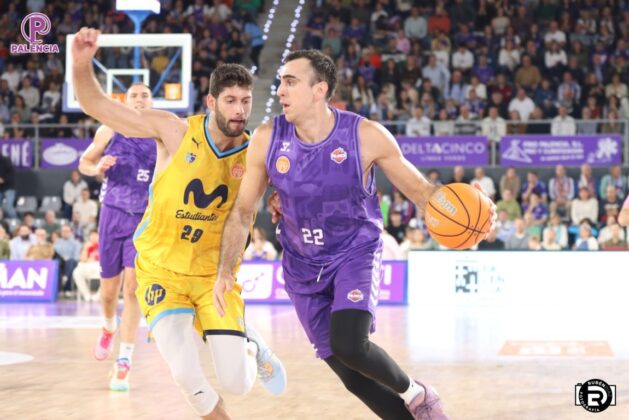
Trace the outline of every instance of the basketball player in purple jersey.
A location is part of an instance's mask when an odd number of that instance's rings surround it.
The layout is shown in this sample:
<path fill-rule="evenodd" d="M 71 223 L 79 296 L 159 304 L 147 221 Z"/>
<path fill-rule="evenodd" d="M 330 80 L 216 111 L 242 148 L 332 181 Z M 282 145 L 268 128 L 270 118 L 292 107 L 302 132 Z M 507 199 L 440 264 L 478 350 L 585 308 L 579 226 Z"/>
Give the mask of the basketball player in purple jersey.
<path fill-rule="evenodd" d="M 127 391 L 129 387 L 129 377 L 135 338 L 141 312 L 135 293 L 137 285 L 134 267 L 136 252 L 133 242 L 133 235 L 144 213 L 148 199 L 148 189 L 153 176 L 156 159 L 156 145 L 154 139 L 127 138 L 104 125 L 97 130 L 93 142 L 80 158 L 79 169 L 83 175 L 104 177 L 100 198 L 102 204 L 99 222 L 101 279 L 100 297 L 104 319 L 102 331 L 94 348 L 94 355 L 97 360 L 105 360 L 110 355 L 113 345 L 113 337 L 117 329 L 116 310 L 120 288 L 124 278 L 123 292 L 124 306 L 121 317 L 120 332 L 121 338 L 119 355 L 113 369 L 110 385 L 110 389 L 117 391 Z M 129 88 L 126 95 L 126 105 L 138 110 L 152 108 L 151 90 L 139 82 Z"/>
<path fill-rule="evenodd" d="M 386 419 L 446 419 L 440 398 L 434 389 L 411 379 L 385 351 L 368 339 L 373 329 L 382 269 L 381 264 L 382 243 L 380 237 L 383 227 L 375 182 L 375 165 L 379 166 L 392 183 L 422 210 L 436 189 L 403 156 L 393 136 L 381 125 L 352 113 L 339 111 L 327 106 L 336 86 L 336 69 L 330 58 L 315 50 L 289 53 L 281 73 L 281 84 L 277 92 L 285 114 L 258 128 L 254 134 L 247 156 L 247 171 L 223 233 L 219 266 L 219 279 L 214 291 L 217 310 L 225 310 L 223 292 L 231 290 L 235 280 L 231 273 L 245 243 L 256 205 L 270 181 L 279 193 L 282 214 L 279 226 L 279 239 L 284 249 L 283 264 L 285 286 L 307 335 L 317 353 L 341 379 L 346 387 L 379 416 Z"/>

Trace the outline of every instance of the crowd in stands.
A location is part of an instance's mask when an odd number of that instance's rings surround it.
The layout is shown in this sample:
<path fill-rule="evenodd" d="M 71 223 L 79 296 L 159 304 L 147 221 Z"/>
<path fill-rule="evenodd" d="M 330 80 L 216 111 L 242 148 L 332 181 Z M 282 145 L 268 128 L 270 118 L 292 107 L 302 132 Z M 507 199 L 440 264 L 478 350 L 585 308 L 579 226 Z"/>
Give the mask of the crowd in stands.
<path fill-rule="evenodd" d="M 477 246 L 478 250 L 628 250 L 626 230 L 617 223 L 617 218 L 629 191 L 627 176 L 623 175 L 620 166 L 612 166 L 608 173 L 599 179 L 593 175 L 591 167 L 586 164 L 581 167 L 579 176 L 575 179 L 569 176 L 564 166 L 556 165 L 554 177 L 542 180 L 535 171 L 529 170 L 523 180 L 513 168 L 507 168 L 497 184 L 487 175 L 482 167 L 476 167 L 470 178 L 462 166 L 454 167 L 452 177 L 442 183 L 462 182 L 476 185 L 496 202 L 498 219 L 496 231 Z M 431 250 L 442 249 L 430 236 L 422 217 L 413 204 L 398 191 L 393 190 L 391 196 L 380 194 L 386 234 L 390 235 L 395 241 L 385 241 L 389 246 L 389 256 L 404 255 L 410 250 Z M 427 175 L 436 186 L 442 184 L 438 171 L 430 171 Z"/>
<path fill-rule="evenodd" d="M 337 65 L 339 85 L 332 104 L 380 121 L 390 121 L 387 127 L 396 134 L 423 135 L 483 134 L 497 142 L 505 133 L 554 134 L 571 134 L 620 133 L 622 120 L 629 118 L 629 6 L 617 0 L 440 0 L 416 2 L 408 0 L 355 0 L 350 3 L 339 0 L 326 0 L 315 8 L 306 25 L 302 46 L 306 48 L 320 48 L 334 59 Z M 600 119 L 611 120 L 605 123 L 594 121 Z"/>
<path fill-rule="evenodd" d="M 0 3 L 0 138 L 28 138 L 34 135 L 34 129 L 20 127 L 20 124 L 79 124 L 77 128 L 45 128 L 39 134 L 46 137 L 91 137 L 97 127 L 96 122 L 80 113 L 62 113 L 62 92 L 65 76 L 66 36 L 85 26 L 97 28 L 106 34 L 134 33 L 133 23 L 124 13 L 114 10 L 112 0 L 79 1 L 45 0 L 8 0 Z M 257 25 L 256 17 L 263 4 L 260 0 L 161 0 L 161 14 L 150 16 L 143 24 L 142 34 L 191 33 L 194 38 L 192 57 L 192 79 L 195 91 L 195 111 L 205 111 L 204 96 L 208 92 L 210 72 L 219 64 L 225 62 L 243 62 L 246 56 L 260 70 L 259 56 L 264 44 L 263 33 Z M 51 21 L 51 31 L 45 38 L 46 44 L 58 44 L 60 54 L 32 54 L 10 55 L 10 44 L 26 44 L 20 29 L 21 20 L 32 11 L 46 14 Z M 142 66 L 151 70 L 151 80 L 157 81 L 168 65 L 173 52 L 169 48 L 153 49 L 142 52 Z M 109 68 L 133 68 L 133 48 L 101 48 L 95 57 Z M 179 81 L 179 74 L 173 70 L 167 81 Z"/>

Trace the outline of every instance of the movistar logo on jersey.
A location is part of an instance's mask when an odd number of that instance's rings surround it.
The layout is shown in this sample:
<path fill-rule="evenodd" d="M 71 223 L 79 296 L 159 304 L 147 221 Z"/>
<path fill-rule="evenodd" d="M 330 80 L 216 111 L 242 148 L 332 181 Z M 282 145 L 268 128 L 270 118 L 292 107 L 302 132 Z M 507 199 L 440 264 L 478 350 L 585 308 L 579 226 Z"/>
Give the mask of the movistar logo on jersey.
<path fill-rule="evenodd" d="M 220 201 L 216 207 L 219 208 L 228 200 L 228 185 L 222 184 L 215 188 L 210 194 L 206 194 L 205 191 L 204 186 L 201 180 L 197 178 L 192 180 L 187 186 L 184 192 L 183 202 L 187 205 L 189 202 L 191 194 L 194 205 L 198 208 L 203 209 L 207 208 L 216 200 L 220 199 Z"/>

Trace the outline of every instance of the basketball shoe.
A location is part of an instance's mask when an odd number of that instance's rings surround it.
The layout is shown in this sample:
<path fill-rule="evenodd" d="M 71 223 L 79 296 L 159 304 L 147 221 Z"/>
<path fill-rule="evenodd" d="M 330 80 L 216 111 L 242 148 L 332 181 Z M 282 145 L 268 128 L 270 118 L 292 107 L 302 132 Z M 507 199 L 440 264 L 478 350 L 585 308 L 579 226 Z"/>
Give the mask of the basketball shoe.
<path fill-rule="evenodd" d="M 131 366 L 128 359 L 122 358 L 116 361 L 113 366 L 111 374 L 110 387 L 111 391 L 129 391 L 129 382 L 130 372 Z"/>
<path fill-rule="evenodd" d="M 94 356 L 96 360 L 101 361 L 107 359 L 111 353 L 113 346 L 114 336 L 117 331 L 109 331 L 103 327 L 101 333 L 94 348 Z"/>
<path fill-rule="evenodd" d="M 407 408 L 415 420 L 451 420 L 444 412 L 443 405 L 439 396 L 435 389 L 429 386 L 426 386 L 416 381 L 421 386 L 425 389 L 423 401 L 418 401 L 422 396 L 420 393 L 407 407 Z"/>
<path fill-rule="evenodd" d="M 278 395 L 284 392 L 287 382 L 285 369 L 279 358 L 275 355 L 255 329 L 247 327 L 247 335 L 248 339 L 256 344 L 258 348 L 256 359 L 258 370 L 258 378 L 268 392 L 274 395 Z"/>

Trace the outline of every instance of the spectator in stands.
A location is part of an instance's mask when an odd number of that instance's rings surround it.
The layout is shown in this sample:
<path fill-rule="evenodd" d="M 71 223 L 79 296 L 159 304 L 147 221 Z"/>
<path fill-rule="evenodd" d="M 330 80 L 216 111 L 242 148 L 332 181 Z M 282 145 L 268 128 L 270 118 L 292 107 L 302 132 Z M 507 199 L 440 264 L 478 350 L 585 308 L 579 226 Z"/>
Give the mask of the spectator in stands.
<path fill-rule="evenodd" d="M 532 218 L 530 222 L 539 227 L 539 235 L 541 238 L 541 229 L 546 222 L 548 218 L 549 213 L 547 208 L 541 201 L 539 196 L 534 193 L 530 194 L 529 202 L 522 204 L 523 215 L 526 219 L 527 214 L 530 214 Z"/>
<path fill-rule="evenodd" d="M 626 194 L 627 186 L 627 179 L 622 173 L 622 169 L 620 165 L 615 165 L 610 168 L 610 173 L 602 177 L 599 189 L 600 195 L 601 200 L 605 200 L 607 193 L 607 186 L 610 185 L 614 186 L 616 188 L 619 200 L 623 200 Z"/>
<path fill-rule="evenodd" d="M 470 182 L 470 184 L 478 188 L 483 192 L 493 201 L 495 201 L 496 191 L 495 187 L 494 182 L 490 177 L 486 176 L 485 172 L 483 167 L 476 167 L 474 170 L 474 178 Z"/>
<path fill-rule="evenodd" d="M 405 234 L 405 230 L 406 226 L 402 224 L 402 216 L 399 210 L 391 208 L 389 214 L 389 223 L 385 230 L 400 244 L 404 240 Z"/>
<path fill-rule="evenodd" d="M 60 224 L 57 220 L 55 210 L 47 210 L 44 217 L 44 222 L 42 227 L 47 234 L 48 238 L 50 238 L 51 234 L 56 231 L 60 230 Z"/>
<path fill-rule="evenodd" d="M 11 256 L 10 238 L 4 225 L 0 224 L 0 260 L 9 260 Z"/>
<path fill-rule="evenodd" d="M 567 175 L 565 166 L 561 165 L 557 165 L 555 169 L 555 177 L 551 178 L 548 185 L 548 190 L 550 198 L 550 213 L 557 213 L 563 217 L 570 215 L 570 203 L 575 197 L 575 184 L 573 179 Z"/>
<path fill-rule="evenodd" d="M 543 121 L 544 117 L 543 111 L 541 107 L 536 106 L 531 114 L 527 125 L 525 130 L 526 134 L 549 134 L 550 130 L 548 123 Z"/>
<path fill-rule="evenodd" d="M 5 71 L 0 75 L 0 79 L 7 81 L 8 88 L 13 92 L 17 91 L 17 89 L 21 79 L 21 71 L 17 68 L 13 62 L 9 61 L 6 66 Z"/>
<path fill-rule="evenodd" d="M 1 139 L 4 135 L 4 123 L 8 123 L 10 120 L 11 115 L 10 112 L 8 104 L 5 102 L 7 101 L 1 94 L 0 96 L 0 137 Z"/>
<path fill-rule="evenodd" d="M 454 122 L 450 120 L 447 112 L 445 109 L 441 109 L 439 113 L 439 119 L 433 123 L 434 131 L 435 136 L 450 136 L 454 134 Z"/>
<path fill-rule="evenodd" d="M 465 74 L 468 74 L 472 68 L 474 64 L 474 56 L 471 51 L 467 48 L 465 44 L 461 43 L 458 47 L 457 51 L 452 54 L 452 60 L 451 65 L 454 70 L 458 70 Z"/>
<path fill-rule="evenodd" d="M 406 135 L 411 136 L 428 137 L 431 133 L 431 122 L 429 118 L 424 115 L 423 108 L 417 106 L 413 111 L 413 118 L 407 121 L 406 128 Z"/>
<path fill-rule="evenodd" d="M 607 218 L 605 223 L 601 225 L 600 231 L 598 232 L 597 239 L 600 244 L 610 239 L 612 235 L 612 227 L 618 223 L 616 218 L 611 217 Z M 625 240 L 625 232 L 623 228 L 619 233 L 621 239 Z"/>
<path fill-rule="evenodd" d="M 607 117 L 610 121 L 603 124 L 600 132 L 603 133 L 617 134 L 622 133 L 623 128 L 618 119 L 618 113 L 615 111 L 609 111 Z"/>
<path fill-rule="evenodd" d="M 85 301 L 97 301 L 99 298 L 99 292 L 92 294 L 89 285 L 89 279 L 100 279 L 99 246 L 99 239 L 97 231 L 91 231 L 87 240 L 82 249 L 79 261 L 73 273 L 73 280 L 77 287 L 78 292 Z"/>
<path fill-rule="evenodd" d="M 445 99 L 452 99 L 456 105 L 460 105 L 464 102 L 466 98 L 465 94 L 468 89 L 468 85 L 464 82 L 462 72 L 459 70 L 455 70 L 452 72 L 452 76 L 449 89 L 447 95 L 444 95 Z"/>
<path fill-rule="evenodd" d="M 591 196 L 587 187 L 580 187 L 578 197 L 573 200 L 571 206 L 571 221 L 573 226 L 579 226 L 583 221 L 587 221 L 592 225 L 595 223 L 598 217 L 599 209 L 598 210 L 599 204 L 596 198 Z"/>
<path fill-rule="evenodd" d="M 627 98 L 629 94 L 629 91 L 626 84 L 622 82 L 620 74 L 612 74 L 611 82 L 605 87 L 605 95 L 608 99 L 611 96 L 615 96 L 620 99 Z"/>
<path fill-rule="evenodd" d="M 18 91 L 18 95 L 22 97 L 27 108 L 32 110 L 38 107 L 40 102 L 40 90 L 32 86 L 31 78 L 24 77 L 21 82 L 22 88 Z"/>
<path fill-rule="evenodd" d="M 597 191 L 598 184 L 597 180 L 594 176 L 590 165 L 586 163 L 586 164 L 581 165 L 580 172 L 577 185 L 578 189 L 583 187 L 587 188 L 590 196 L 593 197 L 597 197 L 598 195 Z"/>
<path fill-rule="evenodd" d="M 20 95 L 15 95 L 15 102 L 14 106 L 10 110 L 12 114 L 19 114 L 19 123 L 28 123 L 30 120 L 31 110 L 26 104 L 23 97 Z"/>
<path fill-rule="evenodd" d="M 65 219 L 70 219 L 73 212 L 72 208 L 75 202 L 81 198 L 81 191 L 88 188 L 87 184 L 81 177 L 80 173 L 76 170 L 71 172 L 70 179 L 65 182 L 63 188 L 63 211 Z"/>
<path fill-rule="evenodd" d="M 90 231 L 96 228 L 96 222 L 98 214 L 98 203 L 90 198 L 90 192 L 88 188 L 84 188 L 81 192 L 81 198 L 74 203 L 72 212 L 80 214 L 80 221 L 84 231 L 83 237 L 87 237 Z"/>
<path fill-rule="evenodd" d="M 407 228 L 405 240 L 399 246 L 406 260 L 408 257 L 409 251 L 414 250 L 432 250 L 436 249 L 436 245 L 432 239 L 426 236 L 425 232 L 422 230 L 421 223 L 416 219 L 412 219 Z"/>
<path fill-rule="evenodd" d="M 495 73 L 493 68 L 488 64 L 488 60 L 486 55 L 480 55 L 478 60 L 478 64 L 472 69 L 472 75 L 477 77 L 479 80 L 479 82 L 487 86 L 494 81 Z"/>
<path fill-rule="evenodd" d="M 497 238 L 497 234 L 496 230 L 491 230 L 486 239 L 482 241 L 478 244 L 478 250 L 505 250 L 505 244 L 501 239 Z"/>
<path fill-rule="evenodd" d="M 15 218 L 17 215 L 14 207 L 16 194 L 15 187 L 15 170 L 11 159 L 5 156 L 0 153 L 0 206 L 9 218 Z"/>
<path fill-rule="evenodd" d="M 591 111 L 589 107 L 584 107 L 581 112 L 581 120 L 577 122 L 577 134 L 586 135 L 594 135 L 598 133 L 598 123 L 592 121 Z"/>
<path fill-rule="evenodd" d="M 47 234 L 45 230 L 41 228 L 35 230 L 35 242 L 28 250 L 26 254 L 25 259 L 30 260 L 52 260 L 55 252 L 52 244 L 47 239 Z"/>
<path fill-rule="evenodd" d="M 552 213 L 549 221 L 543 232 L 544 243 L 550 242 L 547 238 L 552 230 L 553 241 L 559 245 L 562 249 L 566 249 L 568 246 L 568 239 L 569 241 L 568 231 L 567 227 L 563 224 L 560 216 L 556 213 Z"/>
<path fill-rule="evenodd" d="M 415 6 L 411 8 L 410 14 L 404 22 L 404 30 L 406 37 L 413 39 L 423 40 L 426 36 L 428 32 L 428 26 L 427 21 L 425 17 L 420 15 L 418 7 Z"/>
<path fill-rule="evenodd" d="M 530 115 L 533 111 L 535 107 L 534 102 L 526 95 L 526 91 L 524 89 L 520 88 L 517 93 L 517 97 L 510 101 L 509 108 L 509 112 L 516 111 L 518 112 L 521 121 L 525 122 L 528 121 Z"/>
<path fill-rule="evenodd" d="M 553 251 L 557 251 L 563 248 L 557 243 L 556 238 L 556 234 L 554 230 L 548 230 L 544 229 L 544 237 L 541 246 L 543 250 Z"/>
<path fill-rule="evenodd" d="M 526 228 L 524 220 L 519 218 L 513 222 L 515 229 L 514 233 L 506 239 L 505 244 L 505 250 L 527 250 L 529 237 L 526 232 Z"/>
<path fill-rule="evenodd" d="M 71 292 L 72 286 L 73 273 L 80 258 L 81 250 L 81 244 L 75 239 L 72 231 L 69 225 L 65 225 L 61 227 L 61 237 L 54 242 L 54 248 L 60 264 L 59 273 L 59 291 L 63 292 L 67 295 Z"/>
<path fill-rule="evenodd" d="M 618 193 L 616 189 L 613 185 L 608 185 L 607 188 L 606 198 L 602 200 L 599 206 L 599 221 L 604 224 L 607 224 L 608 220 L 612 220 L 614 221 L 617 219 L 623 204 L 623 201 L 618 197 Z"/>
<path fill-rule="evenodd" d="M 528 250 L 533 251 L 537 251 L 544 250 L 540 241 L 540 237 L 536 235 L 529 235 L 528 246 Z"/>
<path fill-rule="evenodd" d="M 382 260 L 401 260 L 405 259 L 404 255 L 397 240 L 391 234 L 390 235 L 386 229 L 381 232 L 381 237 L 383 245 L 382 254 Z"/>
<path fill-rule="evenodd" d="M 499 211 L 503 210 L 507 212 L 509 220 L 514 220 L 518 218 L 522 217 L 522 212 L 520 206 L 515 199 L 511 190 L 505 189 L 502 193 L 502 199 L 497 202 L 496 210 Z"/>
<path fill-rule="evenodd" d="M 435 169 L 432 169 L 428 171 L 426 175 L 428 180 L 434 185 L 439 186 L 443 185 L 443 184 L 440 177 L 440 173 Z"/>
<path fill-rule="evenodd" d="M 477 124 L 472 120 L 472 116 L 470 112 L 470 108 L 466 105 L 462 105 L 460 108 L 460 116 L 456 119 L 455 130 L 456 134 L 461 135 L 475 135 L 477 131 Z"/>
<path fill-rule="evenodd" d="M 524 55 L 522 58 L 522 65 L 517 71 L 515 76 L 515 80 L 516 86 L 523 88 L 529 92 L 534 92 L 542 80 L 541 74 L 537 66 L 533 65 L 530 56 Z"/>
<path fill-rule="evenodd" d="M 73 212 L 69 225 L 72 231 L 74 236 L 79 242 L 83 242 L 86 237 L 85 235 L 86 231 L 86 227 L 81 221 L 81 213 L 77 212 Z"/>
<path fill-rule="evenodd" d="M 465 173 L 465 168 L 462 166 L 458 165 L 453 168 L 452 179 L 447 183 L 470 183 L 471 180 L 467 177 Z"/>
<path fill-rule="evenodd" d="M 10 242 L 11 260 L 23 260 L 26 258 L 26 254 L 28 250 L 32 245 L 36 243 L 36 239 L 29 226 L 22 224 L 17 228 L 15 236 Z"/>
<path fill-rule="evenodd" d="M 522 199 L 522 203 L 528 202 L 531 194 L 536 194 L 540 199 L 541 203 L 547 203 L 548 199 L 547 194 L 547 190 L 546 186 L 543 181 L 539 180 L 537 172 L 530 169 L 527 173 L 527 180 L 522 184 L 521 193 Z"/>
<path fill-rule="evenodd" d="M 550 77 L 553 81 L 557 82 L 560 78 L 568 63 L 568 59 L 566 53 L 557 42 L 553 41 L 550 46 L 546 51 L 544 57 L 544 61 L 546 72 Z"/>
<path fill-rule="evenodd" d="M 22 216 L 22 223 L 30 228 L 33 233 L 36 230 L 37 226 L 36 227 L 34 215 L 32 212 L 25 212 Z"/>
<path fill-rule="evenodd" d="M 509 74 L 513 74 L 515 70 L 520 64 L 520 51 L 514 48 L 513 42 L 508 39 L 503 48 L 500 49 L 498 61 L 501 70 Z"/>
<path fill-rule="evenodd" d="M 552 116 L 556 109 L 555 104 L 557 100 L 557 90 L 552 89 L 550 80 L 548 78 L 544 78 L 541 83 L 541 86 L 537 88 L 533 97 L 535 104 L 542 109 L 545 115 Z"/>
<path fill-rule="evenodd" d="M 576 123 L 574 119 L 568 114 L 568 110 L 563 106 L 559 106 L 559 114 L 553 120 L 551 126 L 551 134 L 558 136 L 567 136 L 576 134 Z"/>
<path fill-rule="evenodd" d="M 513 197 L 516 201 L 519 200 L 521 191 L 521 180 L 514 167 L 508 167 L 504 175 L 502 175 L 499 183 L 500 191 L 501 196 L 504 196 L 506 190 L 510 190 Z"/>
<path fill-rule="evenodd" d="M 574 250 L 599 250 L 599 245 L 596 239 L 592 235 L 592 230 L 591 226 L 587 223 L 582 223 L 579 227 L 579 234 L 577 239 L 573 247 Z"/>
<path fill-rule="evenodd" d="M 244 19 L 244 30 L 243 28 L 244 38 L 248 44 L 250 50 L 250 54 L 249 56 L 257 70 L 253 73 L 258 74 L 260 73 L 260 63 L 259 58 L 265 42 L 263 37 L 264 35 L 262 31 L 257 24 L 257 23 L 248 13 Z M 340 53 L 341 48 L 339 34 L 337 34 L 335 29 L 331 28 L 327 38 L 328 45 L 333 46 L 333 52 Z M 338 45 L 334 44 L 336 39 Z"/>
<path fill-rule="evenodd" d="M 243 259 L 246 260 L 262 261 L 264 260 L 268 261 L 277 259 L 278 254 L 277 251 L 271 242 L 267 240 L 265 231 L 257 226 L 253 230 L 252 241 L 244 252 Z"/>
<path fill-rule="evenodd" d="M 509 219 L 509 216 L 506 210 L 502 209 L 497 211 L 497 217 L 496 228 L 497 238 L 504 242 L 515 232 L 515 226 L 514 221 Z"/>
<path fill-rule="evenodd" d="M 487 88 L 485 84 L 481 82 L 477 76 L 473 75 L 470 78 L 470 83 L 467 88 L 465 92 L 465 96 L 469 101 L 470 92 L 474 92 L 479 100 L 483 101 L 487 100 Z"/>
<path fill-rule="evenodd" d="M 448 87 L 450 79 L 450 73 L 448 69 L 437 63 L 435 55 L 431 54 L 428 60 L 428 64 L 422 69 L 422 73 L 423 77 L 431 80 L 433 86 L 437 87 L 443 96 L 448 97 Z"/>
<path fill-rule="evenodd" d="M 507 127 L 505 120 L 499 115 L 497 107 L 493 106 L 489 109 L 489 113 L 488 117 L 484 118 L 481 125 L 481 130 L 482 134 L 486 136 L 492 142 L 497 145 L 499 145 L 501 138 L 506 135 Z"/>
<path fill-rule="evenodd" d="M 608 226 L 609 234 L 605 236 L 606 240 L 603 240 L 603 230 L 598 238 L 601 250 L 624 250 L 628 248 L 627 240 L 626 242 L 625 238 L 624 231 L 618 223 L 614 222 L 614 223 Z"/>

